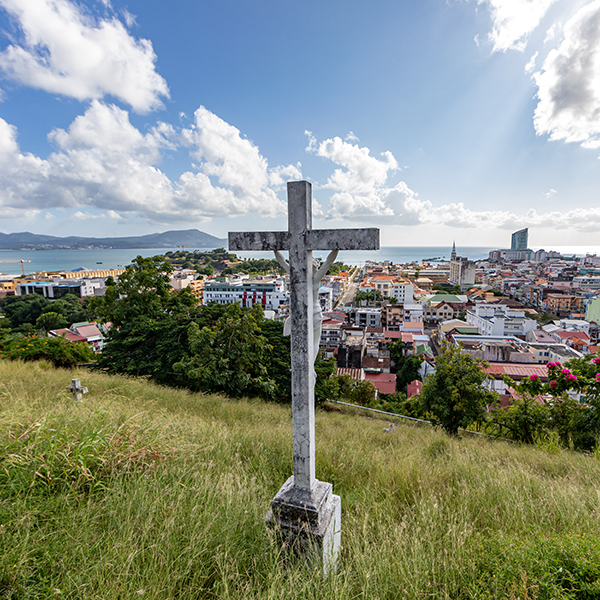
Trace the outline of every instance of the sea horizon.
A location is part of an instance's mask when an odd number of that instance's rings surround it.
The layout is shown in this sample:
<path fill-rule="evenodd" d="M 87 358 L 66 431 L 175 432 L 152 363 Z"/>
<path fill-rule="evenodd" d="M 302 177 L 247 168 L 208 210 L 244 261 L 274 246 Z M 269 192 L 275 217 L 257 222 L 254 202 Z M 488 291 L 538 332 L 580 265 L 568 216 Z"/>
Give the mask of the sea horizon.
<path fill-rule="evenodd" d="M 48 271 L 72 271 L 84 269 L 90 270 L 123 268 L 129 264 L 139 255 L 146 257 L 166 254 L 179 248 L 107 249 L 92 248 L 88 249 L 26 250 L 0 250 L 0 275 L 18 276 L 22 274 L 20 259 L 28 262 L 24 262 L 25 274 Z M 336 259 L 346 264 L 362 266 L 367 261 L 401 263 L 420 262 L 427 259 L 450 260 L 451 248 L 446 246 L 382 246 L 379 250 L 367 251 L 341 251 Z M 490 251 L 497 247 L 465 246 L 457 246 L 457 254 L 473 260 L 482 260 L 487 258 Z M 554 250 L 566 256 L 583 256 L 587 253 L 600 254 L 600 246 L 557 246 L 546 250 Z M 239 258 L 271 258 L 274 253 L 265 251 L 252 252 L 248 251 L 234 252 Z M 205 251 L 215 249 L 211 248 L 189 248 L 188 251 Z M 316 257 L 325 258 L 328 253 L 319 251 L 314 253 Z M 18 262 L 1 262 L 6 260 Z"/>

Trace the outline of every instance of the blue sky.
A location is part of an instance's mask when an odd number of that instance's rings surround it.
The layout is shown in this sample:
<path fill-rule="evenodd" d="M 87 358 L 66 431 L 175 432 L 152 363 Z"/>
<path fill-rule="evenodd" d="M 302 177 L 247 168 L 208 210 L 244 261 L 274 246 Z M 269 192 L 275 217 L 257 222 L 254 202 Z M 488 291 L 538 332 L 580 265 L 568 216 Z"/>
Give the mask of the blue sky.
<path fill-rule="evenodd" d="M 228 230 L 286 228 L 285 181 L 304 178 L 313 182 L 315 227 L 380 226 L 384 245 L 508 246 L 511 231 L 529 226 L 531 247 L 600 245 L 600 0 L 384 0 L 368 3 L 356 0 L 220 0 L 216 1 L 102 0 L 0 0 L 0 232 L 28 231 L 58 235 L 122 236 L 194 227 L 224 238 Z"/>

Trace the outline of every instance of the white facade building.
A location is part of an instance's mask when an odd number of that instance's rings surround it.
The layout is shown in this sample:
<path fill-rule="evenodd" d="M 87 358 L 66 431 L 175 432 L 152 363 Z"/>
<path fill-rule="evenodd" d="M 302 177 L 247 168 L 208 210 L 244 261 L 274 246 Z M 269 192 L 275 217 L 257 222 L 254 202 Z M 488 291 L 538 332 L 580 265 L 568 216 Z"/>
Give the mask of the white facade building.
<path fill-rule="evenodd" d="M 381 327 L 381 309 L 377 308 L 361 308 L 356 310 L 355 317 L 355 325 L 358 327 Z"/>
<path fill-rule="evenodd" d="M 506 306 L 501 306 L 482 303 L 477 305 L 474 310 L 467 310 L 466 320 L 468 324 L 478 328 L 481 335 L 490 336 L 525 336 L 529 330 L 537 329 L 537 322 L 525 316 L 525 311 L 521 310 L 511 309 Z"/>
<path fill-rule="evenodd" d="M 37 294 L 49 299 L 57 299 L 63 297 L 67 294 L 73 294 L 79 297 L 92 297 L 98 294 L 95 291 L 104 288 L 104 284 L 105 278 L 84 278 L 78 279 L 74 278 L 64 279 L 56 277 L 52 282 L 48 281 L 30 281 L 17 284 L 16 289 L 16 295 L 21 296 L 33 294 Z"/>
<path fill-rule="evenodd" d="M 396 298 L 398 304 L 412 304 L 414 301 L 414 285 L 407 280 L 400 279 L 395 282 L 394 281 L 391 292 L 391 295 Z"/>
<path fill-rule="evenodd" d="M 275 280 L 267 282 L 243 282 L 239 281 L 235 283 L 217 282 L 206 282 L 203 291 L 203 303 L 207 304 L 212 302 L 220 304 L 240 303 L 244 307 L 251 307 L 255 304 L 261 304 L 264 309 L 278 311 L 281 304 L 289 304 L 289 296 L 288 292 L 284 291 L 284 285 L 282 280 Z"/>

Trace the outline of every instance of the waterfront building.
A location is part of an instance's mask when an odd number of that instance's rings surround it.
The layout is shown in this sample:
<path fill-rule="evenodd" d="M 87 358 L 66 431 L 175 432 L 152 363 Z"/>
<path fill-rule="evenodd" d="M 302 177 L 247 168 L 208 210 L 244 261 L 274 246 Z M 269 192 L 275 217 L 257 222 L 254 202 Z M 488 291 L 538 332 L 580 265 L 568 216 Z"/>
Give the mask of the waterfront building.
<path fill-rule="evenodd" d="M 528 246 L 528 228 L 526 228 L 521 230 L 514 232 L 511 237 L 511 250 L 527 250 Z"/>

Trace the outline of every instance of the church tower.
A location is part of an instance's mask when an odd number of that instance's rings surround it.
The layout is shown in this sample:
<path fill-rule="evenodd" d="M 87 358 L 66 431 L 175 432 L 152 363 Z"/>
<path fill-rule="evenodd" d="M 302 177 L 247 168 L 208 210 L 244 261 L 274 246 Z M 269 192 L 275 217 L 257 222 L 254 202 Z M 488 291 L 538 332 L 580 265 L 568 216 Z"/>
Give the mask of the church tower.
<path fill-rule="evenodd" d="M 456 258 L 456 252 L 455 241 L 453 241 L 453 244 L 451 254 L 451 260 L 455 260 Z"/>

